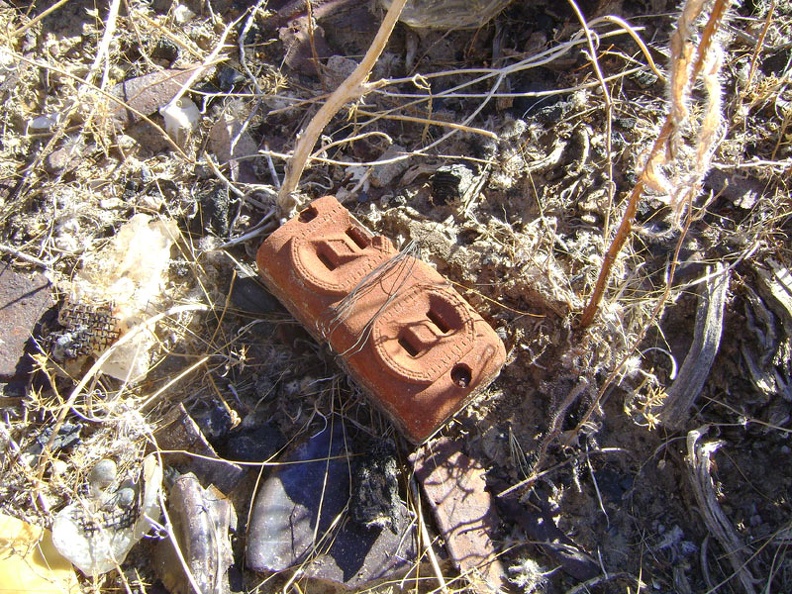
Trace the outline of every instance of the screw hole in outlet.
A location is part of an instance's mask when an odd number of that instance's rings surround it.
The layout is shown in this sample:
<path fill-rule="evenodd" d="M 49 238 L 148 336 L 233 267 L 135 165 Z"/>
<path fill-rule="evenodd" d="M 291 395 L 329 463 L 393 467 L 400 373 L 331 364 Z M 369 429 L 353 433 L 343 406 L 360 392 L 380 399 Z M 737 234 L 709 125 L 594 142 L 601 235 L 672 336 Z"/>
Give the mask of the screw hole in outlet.
<path fill-rule="evenodd" d="M 451 371 L 451 378 L 454 384 L 462 388 L 467 388 L 470 384 L 472 380 L 472 370 L 467 364 L 456 364 Z"/>
<path fill-rule="evenodd" d="M 315 219 L 318 215 L 317 209 L 312 206 L 307 208 L 300 212 L 298 216 L 298 220 L 303 223 L 307 223 Z"/>

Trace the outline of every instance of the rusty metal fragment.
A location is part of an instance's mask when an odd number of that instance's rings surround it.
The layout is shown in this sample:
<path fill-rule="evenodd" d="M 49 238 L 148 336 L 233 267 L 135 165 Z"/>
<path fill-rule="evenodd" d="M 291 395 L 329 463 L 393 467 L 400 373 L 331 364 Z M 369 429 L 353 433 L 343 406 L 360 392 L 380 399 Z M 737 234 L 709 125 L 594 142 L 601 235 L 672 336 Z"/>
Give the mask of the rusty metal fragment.
<path fill-rule="evenodd" d="M 14 381 L 25 384 L 33 367 L 33 360 L 28 354 L 34 351 L 29 347 L 33 344 L 31 339 L 41 318 L 54 304 L 51 294 L 49 281 L 41 274 L 27 275 L 15 272 L 9 265 L 3 265 L 0 269 L 0 382 L 9 382 Z"/>

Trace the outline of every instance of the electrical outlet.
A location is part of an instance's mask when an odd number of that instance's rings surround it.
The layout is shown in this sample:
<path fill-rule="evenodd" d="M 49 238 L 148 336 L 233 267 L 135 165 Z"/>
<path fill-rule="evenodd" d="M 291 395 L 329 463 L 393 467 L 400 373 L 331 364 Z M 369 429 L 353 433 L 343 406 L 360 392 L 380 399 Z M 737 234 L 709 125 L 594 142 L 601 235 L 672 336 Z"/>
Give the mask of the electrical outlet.
<path fill-rule="evenodd" d="M 444 422 L 489 385 L 505 362 L 505 348 L 495 332 L 436 270 L 410 255 L 398 254 L 386 237 L 372 235 L 333 197 L 320 198 L 270 236 L 260 247 L 257 258 L 261 275 L 270 290 L 317 339 L 328 343 L 348 372 L 414 443 L 421 443 L 431 436 Z"/>
<path fill-rule="evenodd" d="M 317 339 L 322 339 L 317 323 L 333 304 L 344 298 L 375 268 L 391 259 L 398 252 L 385 237 L 371 235 L 334 197 L 328 196 L 316 200 L 271 235 L 260 247 L 257 256 L 259 270 L 267 286 Z"/>

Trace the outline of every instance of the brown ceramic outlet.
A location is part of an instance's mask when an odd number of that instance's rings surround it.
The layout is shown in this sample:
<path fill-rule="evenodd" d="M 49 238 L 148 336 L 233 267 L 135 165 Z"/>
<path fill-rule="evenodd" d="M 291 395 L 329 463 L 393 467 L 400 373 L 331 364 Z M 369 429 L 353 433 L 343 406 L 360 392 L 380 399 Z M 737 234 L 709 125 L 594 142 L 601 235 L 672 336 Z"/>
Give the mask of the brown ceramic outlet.
<path fill-rule="evenodd" d="M 372 235 L 331 195 L 315 201 L 270 236 L 260 247 L 257 257 L 259 271 L 269 289 L 318 340 L 328 342 L 348 372 L 391 417 L 413 442 L 422 443 L 496 377 L 505 361 L 505 348 L 493 330 L 436 270 L 420 260 L 398 253 L 387 238 Z"/>

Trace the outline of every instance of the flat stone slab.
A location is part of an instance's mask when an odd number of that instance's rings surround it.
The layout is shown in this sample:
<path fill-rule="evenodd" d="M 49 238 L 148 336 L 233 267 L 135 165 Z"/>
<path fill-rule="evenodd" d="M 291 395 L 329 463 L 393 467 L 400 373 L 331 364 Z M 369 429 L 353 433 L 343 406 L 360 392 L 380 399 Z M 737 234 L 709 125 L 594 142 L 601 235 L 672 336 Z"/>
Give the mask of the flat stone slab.
<path fill-rule="evenodd" d="M 329 428 L 300 445 L 280 462 L 290 462 L 279 467 L 265 482 L 256 498 L 249 528 L 246 554 L 248 567 L 254 571 L 271 573 L 283 571 L 301 565 L 302 575 L 310 579 L 354 589 L 386 578 L 399 579 L 415 566 L 417 545 L 414 531 L 404 506 L 393 523 L 393 530 L 376 526 L 367 527 L 353 520 L 352 514 L 342 513 L 350 498 L 350 463 L 344 454 L 344 436 L 339 426 L 334 431 Z"/>
<path fill-rule="evenodd" d="M 219 457 L 219 456 L 181 403 L 167 414 L 154 434 L 158 447 L 162 450 L 179 450 L 199 455 L 194 457 L 186 453 L 172 453 L 162 454 L 165 462 L 183 473 L 192 472 L 199 478 L 204 486 L 212 484 L 226 495 L 234 490 L 247 473 L 246 469 Z"/>
<path fill-rule="evenodd" d="M 441 438 L 422 447 L 410 457 L 415 469 L 415 476 L 422 485 L 449 553 L 459 571 L 466 576 L 474 592 L 500 591 L 503 586 L 503 569 L 498 559 L 491 536 L 498 524 L 498 518 L 486 486 L 483 469 L 479 463 L 466 456 L 455 442 L 445 438 Z"/>
<path fill-rule="evenodd" d="M 32 368 L 33 361 L 26 353 L 26 346 L 44 313 L 54 305 L 49 282 L 43 275 L 37 273 L 32 275 L 14 272 L 7 264 L 0 264 L 0 381 L 8 382 L 17 381 L 25 381 Z"/>

